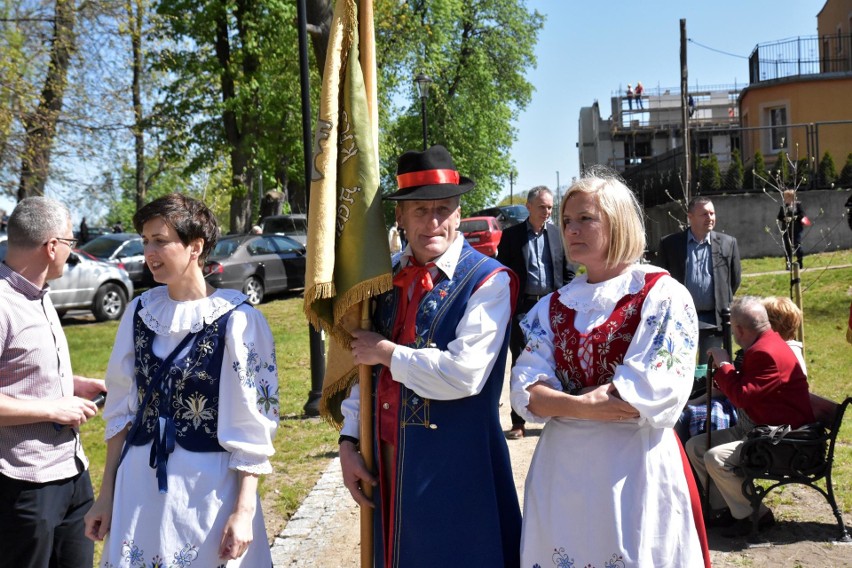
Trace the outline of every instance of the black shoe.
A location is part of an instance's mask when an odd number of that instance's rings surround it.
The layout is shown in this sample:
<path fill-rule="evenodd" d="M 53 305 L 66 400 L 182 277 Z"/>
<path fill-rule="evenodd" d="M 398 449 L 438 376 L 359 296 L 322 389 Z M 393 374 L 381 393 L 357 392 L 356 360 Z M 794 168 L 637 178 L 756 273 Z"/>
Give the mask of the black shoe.
<path fill-rule="evenodd" d="M 511 427 L 513 428 L 505 434 L 507 439 L 512 440 L 520 439 L 524 438 L 525 434 L 525 429 L 524 425 L 519 425 Z"/>
<path fill-rule="evenodd" d="M 718 528 L 729 527 L 735 524 L 738 521 L 731 515 L 730 510 L 726 508 L 720 512 L 705 519 L 705 528 Z"/>
<path fill-rule="evenodd" d="M 751 534 L 752 526 L 751 516 L 740 519 L 728 529 L 722 532 L 722 536 L 729 538 L 734 538 L 747 536 Z M 770 509 L 758 520 L 757 529 L 758 533 L 776 524 L 775 517 Z"/>

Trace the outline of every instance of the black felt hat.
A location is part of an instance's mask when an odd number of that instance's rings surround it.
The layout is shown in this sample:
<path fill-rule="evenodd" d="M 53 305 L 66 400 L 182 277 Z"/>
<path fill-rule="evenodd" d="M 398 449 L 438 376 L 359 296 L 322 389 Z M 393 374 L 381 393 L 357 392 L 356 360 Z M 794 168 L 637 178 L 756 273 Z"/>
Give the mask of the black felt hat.
<path fill-rule="evenodd" d="M 446 148 L 440 145 L 435 145 L 424 151 L 407 151 L 398 159 L 397 178 L 399 190 L 384 198 L 390 200 L 440 200 L 460 195 L 472 190 L 475 184 L 471 179 L 459 175 Z"/>

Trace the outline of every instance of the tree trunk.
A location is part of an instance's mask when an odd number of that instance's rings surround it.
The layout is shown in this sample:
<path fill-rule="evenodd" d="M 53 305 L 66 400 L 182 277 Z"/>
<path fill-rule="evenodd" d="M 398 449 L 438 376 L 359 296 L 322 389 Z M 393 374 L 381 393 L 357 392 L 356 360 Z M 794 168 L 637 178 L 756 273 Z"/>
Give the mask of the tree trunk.
<path fill-rule="evenodd" d="M 230 212 L 230 233 L 246 233 L 250 225 L 252 198 L 248 181 L 253 172 L 252 158 L 256 141 L 257 115 L 260 111 L 258 102 L 259 98 L 256 92 L 251 93 L 251 104 L 241 109 L 239 114 L 227 103 L 236 97 L 236 86 L 230 45 L 227 9 L 223 6 L 218 19 L 215 51 L 221 68 L 221 85 L 222 99 L 226 104 L 222 115 L 225 137 L 231 151 L 232 188 Z M 258 10 L 254 0 L 238 0 L 234 14 L 238 33 L 240 37 L 239 44 L 243 46 L 241 84 L 247 88 L 256 89 L 251 85 L 259 67 L 259 61 L 251 34 L 252 30 L 249 20 Z"/>
<path fill-rule="evenodd" d="M 24 120 L 25 136 L 25 145 L 21 163 L 21 174 L 18 192 L 18 200 L 35 195 L 43 195 L 49 171 L 51 149 L 55 138 L 57 121 L 62 109 L 64 92 L 67 84 L 67 74 L 71 57 L 75 49 L 74 29 L 76 16 L 76 8 L 73 0 L 56 0 L 53 37 L 49 64 L 38 107 L 33 113 L 29 113 Z"/>
<path fill-rule="evenodd" d="M 312 45 L 320 77 L 322 76 L 324 69 L 331 23 L 333 15 L 333 8 L 331 0 L 306 0 L 306 17 Z"/>
<path fill-rule="evenodd" d="M 220 87 L 223 101 L 226 105 L 222 115 L 223 127 L 226 139 L 231 149 L 230 156 L 232 180 L 230 215 L 230 232 L 245 232 L 247 219 L 242 214 L 246 210 L 245 203 L 247 196 L 247 189 L 245 185 L 245 168 L 247 160 L 242 152 L 243 136 L 238 124 L 236 113 L 226 103 L 236 97 L 236 88 L 232 69 L 227 10 L 223 8 L 218 18 L 215 50 L 221 69 Z"/>
<path fill-rule="evenodd" d="M 135 199 L 137 212 L 145 204 L 146 200 L 147 187 L 145 177 L 145 165 L 144 114 L 141 97 L 141 78 L 143 65 L 141 44 L 142 40 L 142 29 L 145 8 L 144 0 L 137 0 L 127 3 L 129 28 L 132 50 L 132 98 L 134 117 L 134 124 L 133 133 L 135 145 Z"/>

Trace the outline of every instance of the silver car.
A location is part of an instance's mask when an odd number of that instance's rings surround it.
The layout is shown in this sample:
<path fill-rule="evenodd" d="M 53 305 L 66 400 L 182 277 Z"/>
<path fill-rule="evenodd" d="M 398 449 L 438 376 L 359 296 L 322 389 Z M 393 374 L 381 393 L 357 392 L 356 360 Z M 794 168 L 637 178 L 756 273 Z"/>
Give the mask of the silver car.
<path fill-rule="evenodd" d="M 134 286 L 125 270 L 112 264 L 95 259 L 76 249 L 68 257 L 62 277 L 49 282 L 50 289 L 49 295 L 60 317 L 70 310 L 75 309 L 91 310 L 97 321 L 117 320 L 123 315 L 129 300 L 134 295 Z M 6 257 L 6 245 L 3 241 L 0 245 L 0 260 Z"/>
<path fill-rule="evenodd" d="M 97 237 L 80 246 L 80 250 L 95 258 L 125 268 L 136 288 L 143 288 L 157 285 L 152 276 L 145 262 L 143 242 L 141 236 L 135 233 L 109 233 Z"/>
<path fill-rule="evenodd" d="M 90 309 L 97 321 L 118 320 L 123 314 L 129 300 L 133 297 L 134 287 L 126 270 L 112 264 L 92 258 L 81 252 L 77 251 L 70 254 L 62 277 L 50 282 L 50 296 L 58 312 L 62 315 L 70 309 Z"/>

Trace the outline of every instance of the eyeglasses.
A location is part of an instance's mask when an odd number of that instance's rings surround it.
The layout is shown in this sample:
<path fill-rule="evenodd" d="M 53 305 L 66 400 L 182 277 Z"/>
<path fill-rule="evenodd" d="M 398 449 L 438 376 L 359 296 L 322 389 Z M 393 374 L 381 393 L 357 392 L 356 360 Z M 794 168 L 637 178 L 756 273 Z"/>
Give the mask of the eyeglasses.
<path fill-rule="evenodd" d="M 56 237 L 56 240 L 60 241 L 69 246 L 69 248 L 75 248 L 79 240 L 75 239 L 70 239 L 66 238 Z"/>

